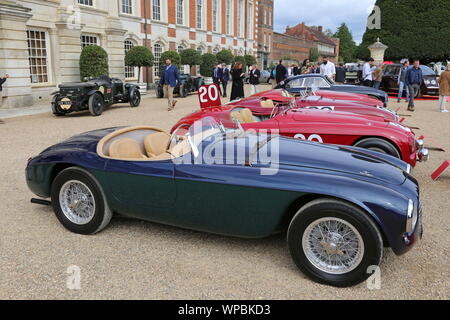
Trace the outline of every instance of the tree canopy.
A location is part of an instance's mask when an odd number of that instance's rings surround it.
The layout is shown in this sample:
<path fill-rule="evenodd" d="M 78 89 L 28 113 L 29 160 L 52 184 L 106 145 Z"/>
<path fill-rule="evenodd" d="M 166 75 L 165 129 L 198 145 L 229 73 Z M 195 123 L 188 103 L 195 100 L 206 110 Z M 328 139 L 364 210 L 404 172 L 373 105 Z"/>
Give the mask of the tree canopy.
<path fill-rule="evenodd" d="M 184 65 L 188 65 L 192 67 L 192 66 L 196 65 L 200 65 L 202 60 L 201 55 L 197 50 L 193 49 L 187 49 L 180 52 L 181 59 L 181 64 Z"/>
<path fill-rule="evenodd" d="M 335 34 L 334 35 L 335 38 L 339 38 L 340 40 L 340 47 L 339 54 L 341 59 L 345 62 L 351 62 L 354 60 L 355 56 L 356 47 L 356 43 L 354 42 L 352 34 L 349 29 L 345 23 L 342 23 Z"/>
<path fill-rule="evenodd" d="M 213 73 L 214 65 L 217 64 L 217 60 L 216 55 L 215 55 L 211 53 L 206 53 L 201 56 L 202 60 L 202 61 L 200 65 L 200 74 L 204 77 L 212 77 Z"/>
<path fill-rule="evenodd" d="M 233 63 L 234 57 L 232 52 L 230 51 L 232 50 L 226 50 L 224 49 L 217 53 L 217 59 L 218 63 L 224 63 L 228 65 Z"/>
<path fill-rule="evenodd" d="M 108 55 L 106 51 L 102 47 L 95 45 L 89 45 L 84 48 L 81 53 L 79 62 L 80 68 L 80 75 L 82 80 L 87 77 L 91 77 L 108 76 L 109 72 L 108 59 Z"/>
<path fill-rule="evenodd" d="M 381 29 L 366 29 L 361 46 L 358 50 L 358 57 L 362 58 L 369 53 L 365 48 L 376 41 L 379 36 L 383 43 L 389 47 L 386 52 L 385 56 L 387 60 L 399 60 L 406 57 L 420 59 L 425 62 L 448 59 L 450 56 L 450 19 L 448 14 L 450 4 L 450 0 L 430 0 L 426 1 L 408 0 L 377 0 L 376 5 L 381 9 Z"/>

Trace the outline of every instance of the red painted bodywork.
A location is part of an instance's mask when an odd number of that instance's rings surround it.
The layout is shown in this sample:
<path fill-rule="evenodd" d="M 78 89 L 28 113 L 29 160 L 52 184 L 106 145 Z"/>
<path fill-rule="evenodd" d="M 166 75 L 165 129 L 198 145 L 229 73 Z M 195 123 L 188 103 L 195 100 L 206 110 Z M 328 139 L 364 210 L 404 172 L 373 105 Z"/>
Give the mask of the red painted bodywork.
<path fill-rule="evenodd" d="M 360 98 L 364 95 L 352 94 L 343 94 L 354 98 L 354 100 L 344 100 L 327 98 L 319 95 L 315 96 L 297 97 L 296 100 L 298 108 L 327 108 L 331 107 L 332 110 L 337 111 L 356 113 L 356 114 L 381 117 L 389 121 L 399 122 L 400 118 L 393 112 L 384 108 L 383 107 L 383 103 L 376 99 L 368 98 Z M 281 90 L 272 90 L 257 94 L 247 98 L 227 104 L 251 109 L 254 114 L 270 114 L 272 110 L 267 110 L 268 108 L 261 107 L 261 101 L 266 100 L 272 100 L 276 104 L 280 104 L 285 105 L 289 104 L 292 98 L 283 96 Z M 330 92 L 322 91 L 328 94 Z"/>
<path fill-rule="evenodd" d="M 291 137 L 299 137 L 316 141 L 315 136 L 319 135 L 323 143 L 345 145 L 353 145 L 362 139 L 370 137 L 378 137 L 389 141 L 396 146 L 403 160 L 413 166 L 415 166 L 417 161 L 417 148 L 415 136 L 413 132 L 407 132 L 397 124 L 393 126 L 390 122 L 378 117 L 342 112 L 322 110 L 315 110 L 300 108 L 295 108 L 285 112 L 282 112 L 270 119 L 266 114 L 260 114 L 256 112 L 252 112 L 255 117 L 263 121 L 242 124 L 243 128 L 247 130 L 265 131 L 270 130 L 278 131 L 281 135 Z M 197 120 L 206 117 L 212 117 L 222 122 L 225 127 L 235 128 L 236 124 L 231 120 L 231 112 L 242 110 L 242 106 L 228 105 L 220 107 L 203 109 L 189 115 L 183 118 L 172 128 L 171 133 L 182 124 L 190 126 Z"/>
<path fill-rule="evenodd" d="M 349 93 L 345 92 L 340 92 L 328 90 L 320 90 L 315 93 L 316 96 L 318 96 L 335 101 L 343 100 L 346 102 L 350 101 L 357 102 L 361 104 L 372 106 L 378 106 L 383 107 L 383 102 L 377 99 L 369 97 L 369 96 L 362 94 Z M 274 89 L 255 94 L 251 97 L 260 97 L 268 99 L 276 100 L 280 97 L 283 97 L 282 93 L 281 93 L 283 89 Z"/>

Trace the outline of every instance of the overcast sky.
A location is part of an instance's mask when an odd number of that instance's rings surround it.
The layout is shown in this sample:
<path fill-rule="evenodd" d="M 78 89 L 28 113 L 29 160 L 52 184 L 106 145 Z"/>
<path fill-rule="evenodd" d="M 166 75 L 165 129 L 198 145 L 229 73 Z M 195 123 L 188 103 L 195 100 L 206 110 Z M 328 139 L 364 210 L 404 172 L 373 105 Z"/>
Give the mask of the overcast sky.
<path fill-rule="evenodd" d="M 283 33 L 287 25 L 293 26 L 304 21 L 308 25 L 322 25 L 325 31 L 329 27 L 334 33 L 343 21 L 348 25 L 356 42 L 359 44 L 365 31 L 368 16 L 372 10 L 376 0 L 275 0 L 275 31 Z"/>

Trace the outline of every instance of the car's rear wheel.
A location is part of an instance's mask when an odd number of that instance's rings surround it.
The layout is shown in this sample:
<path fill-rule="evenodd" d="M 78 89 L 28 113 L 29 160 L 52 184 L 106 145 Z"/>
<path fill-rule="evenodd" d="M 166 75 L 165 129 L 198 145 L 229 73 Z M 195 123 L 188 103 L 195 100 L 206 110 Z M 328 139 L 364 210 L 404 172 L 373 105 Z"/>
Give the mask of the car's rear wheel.
<path fill-rule="evenodd" d="M 313 201 L 301 208 L 291 221 L 288 231 L 288 244 L 291 255 L 298 268 L 315 281 L 338 287 L 346 287 L 355 285 L 367 279 L 370 275 L 368 268 L 372 266 L 378 266 L 381 262 L 383 251 L 383 240 L 378 228 L 368 215 L 355 206 L 339 200 L 323 198 Z"/>
<path fill-rule="evenodd" d="M 130 106 L 133 107 L 137 107 L 140 105 L 141 101 L 141 96 L 140 91 L 136 88 L 132 88 L 134 89 L 131 89 L 129 98 Z"/>
<path fill-rule="evenodd" d="M 378 138 L 368 138 L 360 141 L 355 144 L 354 146 L 371 150 L 390 155 L 395 157 L 401 159 L 400 153 L 399 152 L 395 146 L 391 143 L 385 140 Z"/>
<path fill-rule="evenodd" d="M 105 103 L 103 98 L 101 94 L 97 93 L 94 93 L 89 99 L 89 100 L 88 104 L 90 113 L 94 116 L 100 116 L 103 112 Z"/>
<path fill-rule="evenodd" d="M 93 176 L 88 172 L 81 168 L 73 167 L 64 170 L 58 174 L 52 184 L 51 196 L 53 209 L 56 216 L 63 226 L 72 232 L 85 235 L 97 233 L 106 227 L 109 223 L 112 217 L 112 212 L 108 206 L 107 202 L 101 187 Z"/>
<path fill-rule="evenodd" d="M 59 95 L 54 95 L 52 99 L 51 106 L 53 115 L 58 116 L 62 116 L 66 114 L 61 110 L 61 109 L 58 103 L 60 98 Z"/>

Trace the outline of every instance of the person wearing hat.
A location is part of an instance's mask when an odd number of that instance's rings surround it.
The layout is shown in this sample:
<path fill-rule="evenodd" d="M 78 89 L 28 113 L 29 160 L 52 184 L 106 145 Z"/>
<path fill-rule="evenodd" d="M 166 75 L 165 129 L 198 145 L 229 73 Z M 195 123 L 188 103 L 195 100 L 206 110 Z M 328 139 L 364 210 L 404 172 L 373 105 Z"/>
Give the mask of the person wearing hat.
<path fill-rule="evenodd" d="M 440 107 L 440 112 L 445 112 L 445 113 L 449 112 L 446 108 L 446 103 L 447 99 L 450 95 L 450 64 L 448 64 L 447 67 L 446 71 L 442 72 L 439 79 L 440 91 L 439 103 Z"/>

